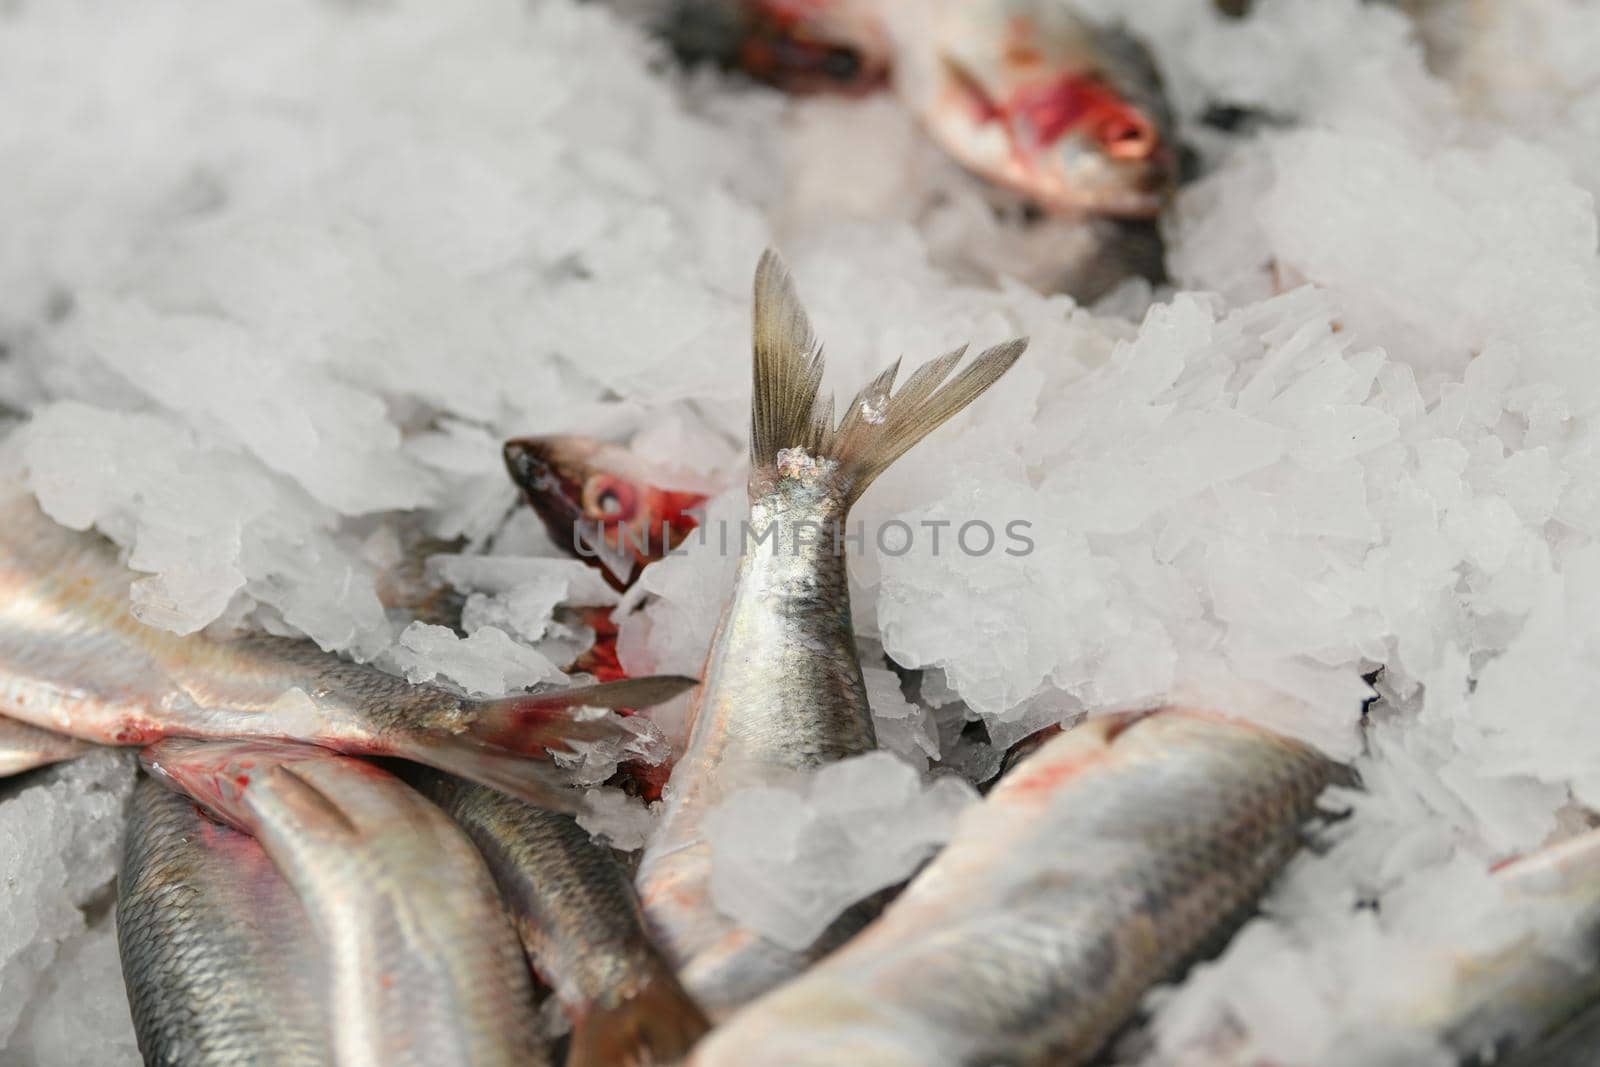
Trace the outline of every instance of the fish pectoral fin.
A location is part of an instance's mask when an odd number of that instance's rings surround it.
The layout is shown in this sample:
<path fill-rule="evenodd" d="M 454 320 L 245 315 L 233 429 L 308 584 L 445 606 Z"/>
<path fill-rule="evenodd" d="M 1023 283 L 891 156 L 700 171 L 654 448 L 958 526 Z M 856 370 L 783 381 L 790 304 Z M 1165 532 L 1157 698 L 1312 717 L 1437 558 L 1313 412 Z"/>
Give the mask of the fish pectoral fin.
<path fill-rule="evenodd" d="M 395 747 L 394 754 L 496 790 L 541 808 L 575 814 L 580 810 L 583 794 L 575 789 L 569 773 L 546 758 L 501 749 L 466 736 L 447 735 L 418 738 Z"/>

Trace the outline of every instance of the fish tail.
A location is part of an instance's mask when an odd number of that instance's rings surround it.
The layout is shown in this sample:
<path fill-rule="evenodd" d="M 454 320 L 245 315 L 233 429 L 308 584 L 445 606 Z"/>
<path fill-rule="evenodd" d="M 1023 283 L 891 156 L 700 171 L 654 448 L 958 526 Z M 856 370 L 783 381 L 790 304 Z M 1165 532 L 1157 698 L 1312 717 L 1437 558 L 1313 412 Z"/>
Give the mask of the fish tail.
<path fill-rule="evenodd" d="M 678 675 L 653 675 L 481 702 L 471 706 L 472 720 L 468 733 L 483 743 L 537 757 L 549 752 L 570 751 L 572 742 L 593 742 L 623 736 L 629 732 L 615 716 L 585 717 L 577 713 L 584 708 L 631 709 L 653 706 L 670 700 L 698 684 L 696 679 Z"/>
<path fill-rule="evenodd" d="M 545 758 L 497 748 L 460 735 L 424 735 L 399 741 L 392 749 L 395 755 L 495 789 L 538 807 L 574 813 L 582 802 L 582 793 L 574 789 L 570 775 L 562 768 Z"/>
<path fill-rule="evenodd" d="M 833 400 L 817 401 L 825 361 L 787 270 L 775 252 L 769 250 L 762 256 L 755 275 L 751 452 L 753 494 L 765 490 L 798 449 L 811 458 L 835 460 L 848 503 L 857 499 L 880 473 L 923 438 L 978 398 L 1015 363 L 1027 346 L 1027 339 L 1014 339 L 986 350 L 952 378 L 951 374 L 966 352 L 966 346 L 923 364 L 893 393 L 899 359 L 860 390 L 835 427 Z"/>
<path fill-rule="evenodd" d="M 641 1067 L 677 1064 L 685 1058 L 693 1046 L 711 1027 L 704 1013 L 669 971 L 662 970 L 631 996 L 612 1007 L 593 1006 L 575 1021 L 566 1067 Z"/>
<path fill-rule="evenodd" d="M 616 716 L 585 717 L 576 713 L 581 708 L 644 708 L 671 699 L 697 684 L 696 679 L 673 675 L 656 675 L 481 702 L 469 706 L 473 718 L 466 731 L 458 734 L 426 733 L 392 739 L 388 752 L 502 791 L 537 806 L 570 812 L 576 810 L 581 800 L 565 770 L 551 761 L 552 754 L 571 752 L 577 744 L 637 738 L 637 731 Z"/>

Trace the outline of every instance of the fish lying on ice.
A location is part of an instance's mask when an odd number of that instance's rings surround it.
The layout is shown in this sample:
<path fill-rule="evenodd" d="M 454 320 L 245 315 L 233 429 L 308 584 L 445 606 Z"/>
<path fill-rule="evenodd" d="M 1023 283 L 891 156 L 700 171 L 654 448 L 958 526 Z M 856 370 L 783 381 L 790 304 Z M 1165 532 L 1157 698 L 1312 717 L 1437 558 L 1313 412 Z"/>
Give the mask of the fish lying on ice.
<path fill-rule="evenodd" d="M 66 735 L 43 729 L 0 715 L 0 777 L 15 775 L 31 769 L 74 758 L 94 746 Z"/>
<path fill-rule="evenodd" d="M 1142 44 L 1122 28 L 1089 21 L 1061 0 L 932 0 L 924 4 L 885 4 L 896 59 L 895 88 L 935 139 L 968 168 L 990 180 L 1017 190 L 1050 212 L 1146 219 L 1159 213 L 1170 198 L 1178 174 L 1173 122 L 1156 65 Z"/>
<path fill-rule="evenodd" d="M 1459 947 L 1445 942 L 1432 949 L 1412 948 L 1405 979 L 1371 1002 L 1356 1024 L 1364 1033 L 1345 1035 L 1363 1040 L 1369 1031 L 1377 1044 L 1363 1047 L 1360 1061 L 1395 1067 L 1414 1062 L 1475 1067 L 1593 1067 L 1600 1044 L 1600 829 L 1589 829 L 1497 866 L 1488 877 L 1488 896 L 1468 892 L 1469 904 L 1460 920 L 1473 923 L 1472 939 L 1486 943 Z M 1248 1026 L 1225 1012 L 1210 1027 L 1154 1061 L 1166 1067 L 1273 1067 L 1279 1058 L 1258 1049 Z"/>
<path fill-rule="evenodd" d="M 579 715 L 574 707 L 643 707 L 671 698 L 695 683 L 690 678 L 654 677 L 484 701 L 470 700 L 430 686 L 415 686 L 375 669 L 329 656 L 309 641 L 253 634 L 222 642 L 198 634 L 181 636 L 143 625 L 129 611 L 130 574 L 103 538 L 62 528 L 41 513 L 30 496 L 16 491 L 0 503 L 0 715 L 100 744 L 145 745 L 166 736 L 283 738 L 314 742 L 346 753 L 403 756 L 550 806 L 569 807 L 577 803 L 560 770 L 546 757 L 571 743 L 629 736 L 616 718 Z"/>
<path fill-rule="evenodd" d="M 610 583 L 621 591 L 633 582 L 644 566 L 674 550 L 697 525 L 696 511 L 707 501 L 704 493 L 662 489 L 654 485 L 636 457 L 621 445 L 574 435 L 551 437 L 525 437 L 508 440 L 502 448 L 506 468 L 557 544 L 600 567 Z"/>
<path fill-rule="evenodd" d="M 834 532 L 842 531 L 851 506 L 882 471 L 930 432 L 982 395 L 1022 355 L 1023 340 L 995 346 L 950 378 L 965 349 L 928 362 L 891 396 L 897 364 L 864 386 L 835 427 L 832 402 L 817 402 L 823 362 L 786 270 L 770 251 L 761 261 L 755 278 L 753 407 L 749 488 L 752 533 L 766 541 L 746 547 L 739 560 L 736 583 L 712 642 L 685 752 L 672 773 L 660 825 L 645 850 L 637 880 L 651 928 L 689 989 L 714 1018 L 798 972 L 813 955 L 783 949 L 716 911 L 709 894 L 710 854 L 701 829 L 706 814 L 730 791 L 795 768 L 808 768 L 870 750 L 876 742 L 851 623 L 845 553 Z M 814 953 L 831 943 L 826 933 Z"/>
<path fill-rule="evenodd" d="M 531 978 L 515 934 L 506 919 L 490 873 L 470 841 L 439 808 L 394 776 L 372 764 L 310 745 L 256 741 L 205 741 L 173 738 L 147 748 L 142 759 L 153 774 L 193 797 L 219 818 L 254 836 L 299 897 L 326 959 L 327 1007 L 335 1062 L 342 1067 L 533 1067 L 550 1062 L 538 1037 Z"/>
<path fill-rule="evenodd" d="M 882 0 L 674 0 L 655 19 L 656 28 L 686 63 L 707 61 L 738 70 L 790 93 L 866 93 L 884 85 L 892 73 L 893 56 L 882 13 Z"/>
<path fill-rule="evenodd" d="M 669 39 L 688 41 L 755 76 L 785 89 L 862 91 L 886 79 L 935 140 L 975 174 L 1016 190 L 1051 213 L 1147 219 L 1161 212 L 1175 187 L 1179 161 L 1172 115 L 1157 67 L 1145 46 L 1122 27 L 1079 15 L 1070 0 L 681 0 L 667 22 Z"/>
<path fill-rule="evenodd" d="M 254 838 L 205 818 L 191 800 L 148 778 L 138 780 L 130 803 L 118 881 L 117 938 L 140 1053 L 150 1067 L 322 1067 L 330 1061 L 323 993 L 323 956 L 297 897 Z"/>
<path fill-rule="evenodd" d="M 569 815 L 543 810 L 475 784 L 430 775 L 424 787 L 468 835 L 486 861 L 536 973 L 557 994 L 573 1026 L 568 1067 L 678 1063 L 708 1028 L 707 1020 L 649 939 L 628 871 L 611 850 L 599 844 Z"/>
<path fill-rule="evenodd" d="M 1298 847 L 1301 827 L 1330 776 L 1332 764 L 1297 742 L 1205 712 L 1175 708 L 1094 719 L 1047 741 L 1010 771 L 981 803 L 962 815 L 947 846 L 869 928 L 804 975 L 744 1009 L 702 1044 L 690 1062 L 697 1067 L 781 1063 L 795 1067 L 849 1063 L 886 1067 L 987 1067 L 994 1064 L 1071 1066 L 1085 1063 L 1135 1011 L 1144 993 L 1235 922 Z"/>
<path fill-rule="evenodd" d="M 1600 829 L 1593 829 L 1500 866 L 1491 877 L 1505 908 L 1525 917 L 1540 916 L 1547 936 L 1531 933 L 1492 953 L 1464 953 L 1450 962 L 1444 986 L 1421 991 L 1413 1001 L 1396 1005 L 1394 1015 L 1405 1026 L 1438 1036 L 1463 1062 L 1542 1064 L 1557 1062 L 1543 1057 L 1546 1043 L 1560 1043 L 1563 1025 L 1583 1022 L 1582 1015 L 1600 1002 Z"/>

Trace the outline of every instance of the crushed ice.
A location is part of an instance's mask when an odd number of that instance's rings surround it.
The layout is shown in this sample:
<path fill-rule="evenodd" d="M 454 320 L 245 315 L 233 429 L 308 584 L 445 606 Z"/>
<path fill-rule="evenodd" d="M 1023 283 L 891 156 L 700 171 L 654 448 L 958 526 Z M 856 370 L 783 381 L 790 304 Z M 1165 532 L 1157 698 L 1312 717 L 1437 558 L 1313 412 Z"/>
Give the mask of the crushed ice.
<path fill-rule="evenodd" d="M 1300 857 L 1259 917 L 1214 964 L 1158 999 L 1153 1064 L 1191 1043 L 1242 1034 L 1217 1062 L 1318 1064 L 1359 1037 L 1365 1062 L 1429 1049 L 1426 1035 L 1373 1028 L 1369 991 L 1415 971 L 1483 914 L 1482 870 L 1551 834 L 1569 797 L 1598 804 L 1600 601 L 1600 280 L 1593 195 L 1600 189 L 1600 50 L 1600 11 L 1561 0 L 1492 5 L 1469 46 L 1440 50 L 1430 75 L 1408 22 L 1390 7 L 1347 0 L 1277 0 L 1232 23 L 1195 0 L 1080 1 L 1129 21 L 1155 48 L 1188 139 L 1215 169 L 1181 195 L 1168 224 L 1168 266 L 1183 293 L 1125 286 L 1092 312 L 1002 277 L 1046 282 L 1085 232 L 1064 219 L 1028 231 L 998 219 L 985 193 L 924 140 L 894 101 L 793 100 L 660 72 L 652 46 L 602 6 L 555 0 L 419 6 L 148 0 L 107 11 L 78 3 L 14 5 L 0 14 L 0 94 L 10 121 L 0 149 L 9 195 L 0 200 L 0 390 L 33 415 L 13 444 L 46 511 L 70 527 L 96 527 L 128 549 L 138 618 L 177 632 L 252 623 L 487 694 L 547 678 L 586 639 L 550 611 L 579 582 L 544 566 L 469 577 L 469 636 L 407 626 L 384 610 L 369 538 L 392 510 L 418 509 L 431 535 L 498 558 L 557 554 L 529 517 L 514 519 L 497 442 L 525 432 L 636 436 L 723 485 L 747 428 L 749 270 L 765 243 L 783 245 L 830 355 L 826 388 L 853 389 L 887 359 L 1031 335 L 1031 353 L 994 391 L 885 474 L 855 510 L 860 521 L 1026 520 L 1035 546 L 1024 557 L 853 553 L 855 626 L 922 679 L 913 711 L 888 672 L 868 672 L 876 724 L 894 752 L 989 778 L 1006 744 L 1045 724 L 1147 700 L 1212 665 L 1295 694 L 1311 712 L 1274 725 L 1356 758 L 1365 786 L 1327 851 Z M 111 874 L 118 773 L 98 755 L 0 799 L 8 894 L 0 928 L 0 1054 L 21 1064 L 136 1063 L 109 965 L 109 932 L 83 918 Z M 870 783 L 841 781 L 833 792 L 772 790 L 764 835 L 731 823 L 717 857 L 725 905 L 790 941 L 802 940 L 861 887 L 902 876 L 922 853 L 900 837 L 860 848 Z M 710 536 L 645 571 L 618 649 L 627 669 L 697 671 L 737 560 Z M 771 886 L 827 823 L 848 843 L 823 866 L 837 883 Z M 1196 120 L 1213 102 L 1261 107 L 1292 122 L 1239 140 Z M 620 843 L 645 834 L 647 814 L 597 795 L 597 818 Z M 886 809 L 920 829 L 914 767 L 880 754 L 906 790 Z M 711 500 L 706 528 L 743 517 L 741 489 Z M 1364 739 L 1360 673 L 1384 666 Z M 655 719 L 680 737 L 683 699 Z"/>
<path fill-rule="evenodd" d="M 877 891 L 903 881 L 947 839 L 958 814 L 978 797 L 975 790 L 957 777 L 941 776 L 925 784 L 913 767 L 887 752 L 872 752 L 830 764 L 783 786 L 753 786 L 733 791 L 706 816 L 703 831 L 712 851 L 711 894 L 717 908 L 776 943 L 792 950 L 804 949 L 850 906 Z"/>

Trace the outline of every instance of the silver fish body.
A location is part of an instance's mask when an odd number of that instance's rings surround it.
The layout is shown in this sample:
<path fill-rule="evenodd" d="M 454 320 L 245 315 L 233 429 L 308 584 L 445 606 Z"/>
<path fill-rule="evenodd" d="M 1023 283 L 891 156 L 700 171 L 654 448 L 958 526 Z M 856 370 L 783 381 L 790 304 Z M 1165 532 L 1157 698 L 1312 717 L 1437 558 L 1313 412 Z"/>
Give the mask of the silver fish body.
<path fill-rule="evenodd" d="M 1500 896 L 1499 907 L 1528 924 L 1528 932 L 1493 951 L 1462 952 L 1449 959 L 1442 982 L 1410 990 L 1410 999 L 1392 1004 L 1393 1021 L 1402 1027 L 1434 1035 L 1465 1062 L 1503 1062 L 1520 1067 L 1593 1062 L 1593 1035 L 1600 1031 L 1600 829 L 1592 829 L 1504 864 L 1489 879 Z M 1570 1058 L 1572 1049 L 1583 1044 L 1587 1057 Z"/>
<path fill-rule="evenodd" d="M 13 491 L 0 508 L 0 715 L 102 744 L 145 745 L 165 736 L 293 738 L 356 753 L 406 756 L 553 806 L 574 804 L 562 774 L 544 757 L 572 740 L 614 738 L 624 733 L 613 719 L 575 717 L 568 709 L 574 704 L 637 707 L 679 692 L 692 680 L 636 679 L 604 686 L 478 702 L 328 655 L 308 641 L 253 634 L 226 641 L 171 633 L 143 625 L 128 610 L 132 576 L 102 537 L 63 529 L 41 513 L 31 497 Z"/>
<path fill-rule="evenodd" d="M 717 1011 L 800 970 L 808 958 L 757 936 L 709 906 L 709 848 L 700 837 L 701 820 L 733 789 L 762 782 L 772 768 L 807 768 L 873 749 L 875 739 L 852 631 L 844 558 L 819 545 L 744 556 L 735 589 L 713 643 L 704 674 L 709 683 L 695 709 L 690 744 L 673 771 L 666 815 L 647 851 L 639 875 L 652 920 L 670 955 L 681 963 L 686 982 Z M 843 503 L 825 483 L 785 485 L 751 502 L 752 528 L 801 521 L 830 524 L 843 516 Z"/>
<path fill-rule="evenodd" d="M 74 758 L 93 747 L 83 741 L 6 717 L 0 716 L 0 778 L 18 774 L 31 769 Z"/>
<path fill-rule="evenodd" d="M 1095 719 L 1047 742 L 1004 777 L 983 803 L 964 815 L 947 847 L 869 929 L 806 974 L 745 1009 L 703 1043 L 691 1063 L 706 1067 L 762 1062 L 801 1065 L 848 1063 L 877 1067 L 1084 1064 L 1133 1013 L 1145 992 L 1238 918 L 1297 847 L 1300 828 L 1329 777 L 1330 765 L 1303 745 L 1207 714 L 1167 709 L 1144 716 Z"/>
<path fill-rule="evenodd" d="M 310 746 L 260 742 L 212 742 L 170 739 L 146 751 L 145 764 L 220 815 L 254 835 L 301 900 L 325 954 L 334 1061 L 341 1067 L 513 1067 L 549 1063 L 536 1034 L 532 979 L 484 862 L 464 835 L 437 807 L 392 775 L 371 764 Z"/>
<path fill-rule="evenodd" d="M 574 1028 L 568 1067 L 622 1063 L 673 1063 L 681 1059 L 709 1026 L 649 937 L 628 870 L 611 850 L 599 844 L 569 815 L 540 809 L 479 785 L 438 779 L 426 789 L 467 834 L 486 861 L 534 969 L 559 998 Z"/>
<path fill-rule="evenodd" d="M 1163 210 L 1173 191 L 1177 170 L 1175 125 L 1156 63 L 1145 45 L 1121 27 L 1086 17 L 1074 4 L 1060 0 L 925 0 L 880 5 L 894 53 L 896 92 L 934 138 L 962 164 L 988 180 L 1014 189 L 1048 211 L 1077 216 L 1152 218 Z"/>
<path fill-rule="evenodd" d="M 929 362 L 891 396 L 897 364 L 864 387 L 835 427 L 831 402 L 816 402 L 823 364 L 804 312 L 781 263 L 769 252 L 758 268 L 756 280 L 749 541 L 742 549 L 735 587 L 712 640 L 686 746 L 668 786 L 664 816 L 643 857 L 637 880 L 652 929 L 689 989 L 715 1018 L 794 974 L 862 922 L 859 912 L 847 914 L 809 950 L 798 952 L 779 946 L 717 911 L 709 898 L 710 852 L 701 829 L 707 813 L 738 788 L 870 750 L 876 742 L 852 628 L 844 540 L 849 508 L 876 476 L 925 435 L 977 398 L 1016 361 L 1024 341 L 989 349 L 947 382 L 964 349 Z"/>
<path fill-rule="evenodd" d="M 146 777 L 137 783 L 130 804 L 118 885 L 117 931 L 123 971 L 141 1053 L 150 1067 L 321 1067 L 331 1059 L 322 1000 L 322 954 L 295 894 L 253 838 L 204 817 L 191 800 Z"/>

